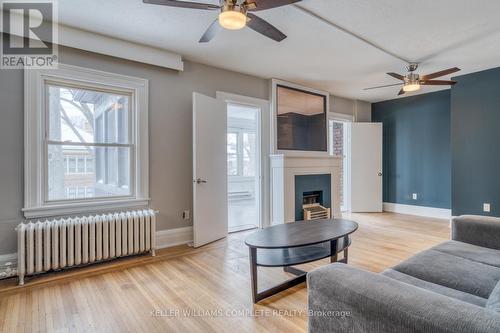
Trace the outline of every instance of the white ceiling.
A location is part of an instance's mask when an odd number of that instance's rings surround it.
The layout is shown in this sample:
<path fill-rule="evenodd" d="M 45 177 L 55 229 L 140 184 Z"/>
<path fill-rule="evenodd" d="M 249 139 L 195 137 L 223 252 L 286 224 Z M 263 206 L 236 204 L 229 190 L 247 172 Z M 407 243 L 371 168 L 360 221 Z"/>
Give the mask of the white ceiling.
<path fill-rule="evenodd" d="M 289 36 L 283 42 L 277 43 L 258 34 L 247 28 L 241 31 L 223 31 L 208 44 L 199 44 L 198 40 L 208 26 L 216 18 L 217 12 L 157 6 L 143 4 L 142 0 L 59 0 L 60 22 L 67 25 L 107 35 L 180 53 L 186 59 L 267 78 L 278 78 L 325 90 L 339 96 L 373 102 L 395 98 L 399 88 L 395 87 L 364 91 L 365 87 L 395 83 L 385 72 L 404 72 L 405 63 L 378 50 L 304 13 L 291 5 L 257 13 Z M 456 66 L 462 69 L 458 75 L 500 66 L 500 0 L 303 0 L 300 5 L 329 20 L 346 28 L 404 58 L 421 62 L 419 72 L 423 74 Z M 425 87 L 420 93 L 432 91 L 440 88 Z M 219 0 L 206 0 L 212 4 Z"/>

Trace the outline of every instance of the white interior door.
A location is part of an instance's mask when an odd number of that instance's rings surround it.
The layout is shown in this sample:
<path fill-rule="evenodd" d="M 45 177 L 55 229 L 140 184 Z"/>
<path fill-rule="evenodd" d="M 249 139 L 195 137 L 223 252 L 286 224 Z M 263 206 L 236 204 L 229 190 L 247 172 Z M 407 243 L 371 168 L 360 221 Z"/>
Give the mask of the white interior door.
<path fill-rule="evenodd" d="M 348 125 L 351 127 L 351 171 L 350 175 L 351 195 L 351 212 L 382 212 L 382 123 L 353 123 Z"/>
<path fill-rule="evenodd" d="M 197 93 L 193 93 L 193 230 L 194 246 L 198 247 L 222 238 L 226 237 L 228 232 L 227 179 L 226 134 L 227 113 L 225 108 L 219 106 L 216 99 Z"/>

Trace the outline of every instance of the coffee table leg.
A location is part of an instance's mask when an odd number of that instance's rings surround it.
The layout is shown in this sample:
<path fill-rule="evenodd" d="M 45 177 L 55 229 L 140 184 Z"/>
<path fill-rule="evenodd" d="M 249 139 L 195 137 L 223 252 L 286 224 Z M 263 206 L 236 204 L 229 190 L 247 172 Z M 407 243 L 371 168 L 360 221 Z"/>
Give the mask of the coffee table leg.
<path fill-rule="evenodd" d="M 330 241 L 331 261 L 331 263 L 337 262 L 338 257 L 337 252 L 337 240 L 335 239 Z"/>
<path fill-rule="evenodd" d="M 261 300 L 281 292 L 306 281 L 306 276 L 307 272 L 302 271 L 295 268 L 290 268 L 290 273 L 297 274 L 298 276 L 288 280 L 269 289 L 259 292 L 258 293 L 257 264 L 257 248 L 249 247 L 250 271 L 251 276 L 252 298 L 254 304 Z"/>
<path fill-rule="evenodd" d="M 253 303 L 256 303 L 257 299 L 257 290 L 258 286 L 257 281 L 257 257 L 256 259 L 257 253 L 257 249 L 253 247 L 249 247 L 250 268 L 251 277 L 252 291 L 252 295 Z"/>
<path fill-rule="evenodd" d="M 344 261 L 346 265 L 348 262 L 348 247 L 345 247 L 344 252 Z M 349 240 L 348 236 L 345 236 L 344 239 L 344 246 L 348 245 L 349 241 Z"/>

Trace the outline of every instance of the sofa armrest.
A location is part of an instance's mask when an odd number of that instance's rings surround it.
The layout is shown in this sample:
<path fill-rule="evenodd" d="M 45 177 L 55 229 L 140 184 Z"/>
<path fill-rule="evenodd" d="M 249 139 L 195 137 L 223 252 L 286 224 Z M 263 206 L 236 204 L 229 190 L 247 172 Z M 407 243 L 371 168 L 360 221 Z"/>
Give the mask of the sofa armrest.
<path fill-rule="evenodd" d="M 480 246 L 495 249 L 500 249 L 500 218 L 468 215 L 463 215 L 452 219 L 452 239 L 455 240 Z"/>
<path fill-rule="evenodd" d="M 500 314 L 485 309 L 481 307 L 460 301 L 395 280 L 385 276 L 361 270 L 344 264 L 337 263 L 313 270 L 307 275 L 308 295 L 309 332 L 353 332 L 388 333 L 411 332 L 433 333 L 470 332 L 500 332 Z"/>

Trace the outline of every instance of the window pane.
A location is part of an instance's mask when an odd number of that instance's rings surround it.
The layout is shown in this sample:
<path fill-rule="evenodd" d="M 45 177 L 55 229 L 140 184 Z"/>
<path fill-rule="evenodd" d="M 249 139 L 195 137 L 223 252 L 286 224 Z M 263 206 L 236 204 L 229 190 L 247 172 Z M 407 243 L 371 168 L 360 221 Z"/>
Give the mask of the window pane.
<path fill-rule="evenodd" d="M 78 157 L 77 161 L 77 173 L 85 173 L 85 157 Z"/>
<path fill-rule="evenodd" d="M 91 188 L 87 187 L 86 190 L 86 197 L 94 197 L 94 188 Z"/>
<path fill-rule="evenodd" d="M 87 157 L 86 162 L 86 173 L 93 173 L 95 169 L 94 164 L 94 159 L 91 157 Z"/>
<path fill-rule="evenodd" d="M 55 141 L 65 141 L 79 143 L 129 143 L 128 120 L 129 96 L 103 92 L 49 85 L 48 87 L 49 99 L 49 139 Z"/>
<path fill-rule="evenodd" d="M 76 188 L 72 187 L 68 187 L 70 188 L 67 188 L 67 195 L 68 199 L 75 199 L 76 197 Z"/>
<path fill-rule="evenodd" d="M 227 165 L 228 171 L 228 175 L 233 176 L 238 175 L 237 160 L 237 155 L 235 154 L 228 154 L 228 161 L 227 159 L 228 167 Z"/>
<path fill-rule="evenodd" d="M 126 196 L 131 195 L 130 162 L 130 148 L 126 147 L 93 147 L 79 146 L 49 145 L 48 150 L 48 201 L 56 200 L 79 199 L 98 197 L 107 197 Z M 85 173 L 79 166 L 84 159 L 87 159 L 87 168 Z M 66 173 L 66 160 L 70 161 L 70 173 Z M 77 164 L 79 173 L 73 172 L 71 170 L 76 170 Z M 100 167 L 94 168 L 94 161 Z"/>
<path fill-rule="evenodd" d="M 228 175 L 238 175 L 238 162 L 237 155 L 238 139 L 238 134 L 236 133 L 227 133 L 227 163 Z"/>
<path fill-rule="evenodd" d="M 255 176 L 256 154 L 256 138 L 255 133 L 243 133 L 243 176 Z"/>
<path fill-rule="evenodd" d="M 68 173 L 76 173 L 76 158 L 74 157 L 68 157 L 69 163 L 68 169 Z"/>
<path fill-rule="evenodd" d="M 237 133 L 227 133 L 227 150 L 228 154 L 236 154 L 237 152 Z"/>

